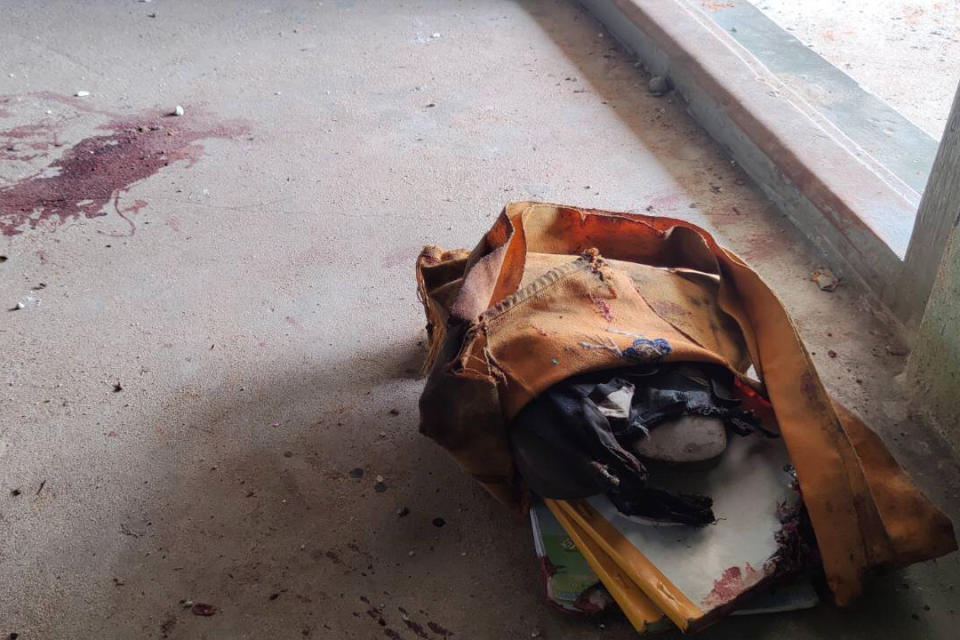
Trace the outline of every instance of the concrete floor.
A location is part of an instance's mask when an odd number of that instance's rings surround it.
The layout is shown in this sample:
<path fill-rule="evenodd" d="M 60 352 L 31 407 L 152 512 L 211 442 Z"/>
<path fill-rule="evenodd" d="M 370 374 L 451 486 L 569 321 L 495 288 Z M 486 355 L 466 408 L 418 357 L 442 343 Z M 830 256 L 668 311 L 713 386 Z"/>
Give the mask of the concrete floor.
<path fill-rule="evenodd" d="M 444 638 L 563 638 L 632 638 L 630 627 L 617 617 L 599 623 L 565 616 L 545 604 L 527 522 L 495 505 L 438 447 L 416 433 L 423 321 L 411 278 L 413 261 L 423 242 L 472 247 L 507 200 L 530 198 L 624 210 L 647 208 L 702 223 L 758 269 L 792 310 L 830 389 L 865 415 L 929 494 L 956 519 L 960 512 L 960 469 L 938 436 L 911 419 L 895 377 L 904 366 L 891 331 L 868 311 L 869 300 L 850 286 L 825 294 L 808 277 L 822 261 L 671 99 L 648 97 L 632 64 L 578 7 L 564 2 L 234 2 L 2 2 L 0 116 L 4 148 L 0 174 L 0 303 L 22 309 L 0 314 L 0 634 L 18 633 L 21 640 L 92 638 Z M 956 555 L 877 579 L 857 607 L 726 620 L 703 637 L 954 638 L 959 567 Z M 184 598 L 217 606 L 212 617 L 194 616 L 179 604 Z M 180 103 L 186 116 L 156 119 Z"/>
<path fill-rule="evenodd" d="M 874 0 L 867 2 L 856 0 L 749 0 L 776 22 L 857 81 L 866 89 L 884 100 L 937 140 L 941 138 L 960 76 L 960 3 L 943 0 Z M 709 11 L 728 3 L 704 0 L 694 0 Z"/>

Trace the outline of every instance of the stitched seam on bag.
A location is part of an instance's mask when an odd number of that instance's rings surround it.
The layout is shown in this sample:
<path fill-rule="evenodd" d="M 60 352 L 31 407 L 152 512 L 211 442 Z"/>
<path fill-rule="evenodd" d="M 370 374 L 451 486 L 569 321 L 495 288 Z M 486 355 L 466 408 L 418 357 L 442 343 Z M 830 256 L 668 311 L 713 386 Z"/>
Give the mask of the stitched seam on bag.
<path fill-rule="evenodd" d="M 550 270 L 529 284 L 490 308 L 481 315 L 480 323 L 501 317 L 526 300 L 543 291 L 566 277 L 591 265 L 589 261 L 581 257 L 572 262 Z"/>

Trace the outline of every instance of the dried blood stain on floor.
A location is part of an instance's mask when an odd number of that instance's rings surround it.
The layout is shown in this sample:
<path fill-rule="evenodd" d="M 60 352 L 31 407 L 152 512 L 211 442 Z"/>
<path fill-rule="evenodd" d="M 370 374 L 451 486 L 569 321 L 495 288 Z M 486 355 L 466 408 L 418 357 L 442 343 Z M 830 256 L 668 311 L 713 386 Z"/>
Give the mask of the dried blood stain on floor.
<path fill-rule="evenodd" d="M 107 216 L 111 209 L 128 222 L 132 233 L 135 228 L 127 213 L 134 214 L 148 204 L 138 199 L 132 206 L 120 207 L 120 195 L 134 184 L 156 173 L 172 163 L 185 162 L 188 168 L 200 158 L 204 150 L 201 140 L 216 138 L 235 138 L 247 132 L 247 126 L 241 122 L 220 122 L 198 111 L 181 117 L 166 117 L 157 115 L 117 116 L 97 128 L 105 133 L 84 138 L 64 151 L 62 155 L 43 169 L 8 186 L 0 187 L 0 231 L 9 237 L 39 226 L 56 226 L 73 219 Z M 25 160 L 21 155 L 26 145 L 31 151 L 48 152 L 51 147 L 59 147 L 56 123 L 48 125 L 26 125 L 0 131 L 0 160 Z"/>

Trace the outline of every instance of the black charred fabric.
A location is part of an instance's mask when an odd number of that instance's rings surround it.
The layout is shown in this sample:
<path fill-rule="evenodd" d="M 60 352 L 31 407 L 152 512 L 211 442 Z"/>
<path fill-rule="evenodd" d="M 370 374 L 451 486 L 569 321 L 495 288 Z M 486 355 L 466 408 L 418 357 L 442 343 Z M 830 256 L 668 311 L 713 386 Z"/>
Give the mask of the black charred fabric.
<path fill-rule="evenodd" d="M 705 416 L 719 419 L 733 432 L 742 435 L 760 428 L 757 420 L 742 408 L 732 389 L 732 376 L 725 369 L 708 365 L 667 365 L 652 369 L 634 368 L 603 371 L 570 378 L 552 387 L 530 402 L 514 419 L 510 426 L 510 436 L 517 467 L 526 485 L 535 493 L 551 499 L 577 499 L 605 493 L 622 513 L 659 520 L 701 526 L 715 521 L 711 498 L 705 496 L 676 494 L 651 486 L 647 467 L 628 449 L 659 425 L 686 416 Z M 597 405 L 617 391 L 630 386 L 634 388 L 628 416 L 612 418 Z"/>

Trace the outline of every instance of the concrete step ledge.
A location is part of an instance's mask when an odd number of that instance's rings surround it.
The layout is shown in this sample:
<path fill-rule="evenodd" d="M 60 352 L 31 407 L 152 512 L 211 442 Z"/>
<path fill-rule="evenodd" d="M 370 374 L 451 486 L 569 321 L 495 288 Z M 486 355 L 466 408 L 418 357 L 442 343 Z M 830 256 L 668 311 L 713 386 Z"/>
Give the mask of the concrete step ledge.
<path fill-rule="evenodd" d="M 693 117 L 719 142 L 845 278 L 861 281 L 890 308 L 898 308 L 897 288 L 890 285 L 901 280 L 905 258 L 921 195 L 890 172 L 783 83 L 754 56 L 703 13 L 680 0 L 581 0 L 582 4 L 622 43 L 636 54 L 651 73 L 669 77 L 677 92 L 684 98 Z"/>

